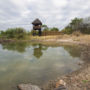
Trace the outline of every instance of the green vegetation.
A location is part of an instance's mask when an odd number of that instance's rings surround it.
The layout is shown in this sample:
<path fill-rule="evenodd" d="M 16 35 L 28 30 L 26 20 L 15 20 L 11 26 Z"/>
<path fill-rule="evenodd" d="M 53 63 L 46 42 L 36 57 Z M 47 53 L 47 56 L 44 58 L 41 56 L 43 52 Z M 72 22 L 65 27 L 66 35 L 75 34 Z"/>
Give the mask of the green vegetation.
<path fill-rule="evenodd" d="M 72 20 L 69 25 L 65 27 L 62 31 L 63 33 L 67 34 L 71 34 L 76 31 L 80 31 L 80 27 L 82 22 L 83 22 L 83 19 L 81 18 L 76 18 Z"/>
<path fill-rule="evenodd" d="M 25 40 L 30 39 L 30 35 L 31 37 L 35 31 L 36 35 L 38 35 L 38 31 L 36 30 L 32 30 L 27 32 L 24 28 L 19 28 L 21 27 L 17 28 L 10 28 L 5 31 L 0 31 L 0 38 L 3 39 L 13 39 L 17 40 L 22 39 L 27 39 Z M 57 34 L 59 31 L 59 29 L 55 27 L 51 28 L 50 27 L 49 29 L 47 25 L 42 25 L 42 35 L 46 35 Z"/>
<path fill-rule="evenodd" d="M 46 25 L 42 25 L 43 33 L 45 31 L 49 31 L 47 32 L 52 31 L 58 31 L 60 30 L 56 27 L 50 28 Z"/>
<path fill-rule="evenodd" d="M 26 29 L 20 28 L 10 28 L 5 31 L 1 31 L 0 33 L 0 37 L 2 38 L 9 39 L 13 38 L 20 39 L 24 38 L 23 39 L 27 36 L 25 35 L 28 35 L 26 31 L 24 30 Z"/>
<path fill-rule="evenodd" d="M 71 33 L 75 34 L 79 33 L 77 34 L 81 33 L 86 34 L 90 34 L 90 23 L 88 23 L 87 18 L 85 22 L 85 19 L 81 18 L 75 18 L 72 20 L 71 21 L 62 31 L 58 31 L 60 30 L 56 27 L 49 28 L 48 26 L 44 24 L 43 26 L 42 24 L 42 35 L 45 35 L 43 36 L 48 35 L 59 35 L 60 33 L 67 34 L 73 34 Z M 10 28 L 5 31 L 0 31 L 0 38 L 5 39 L 18 39 L 16 40 L 21 39 L 28 39 L 30 35 L 33 35 L 33 32 L 36 32 L 36 35 L 38 35 L 38 31 L 33 30 L 35 31 L 31 30 L 32 31 L 28 32 L 23 28 Z M 88 20 L 90 21 L 90 17 Z"/>
<path fill-rule="evenodd" d="M 65 34 L 71 34 L 73 31 L 71 27 L 67 26 L 68 27 L 64 27 L 66 28 L 61 31 L 61 32 Z"/>
<path fill-rule="evenodd" d="M 42 25 L 43 33 L 45 31 L 49 31 L 49 29 L 47 25 Z"/>
<path fill-rule="evenodd" d="M 87 80 L 83 80 L 83 84 L 84 83 L 90 82 Z"/>
<path fill-rule="evenodd" d="M 54 27 L 49 30 L 51 31 L 59 31 L 59 29 L 55 27 Z"/>
<path fill-rule="evenodd" d="M 89 21 L 85 22 L 83 21 L 86 19 L 80 18 L 74 18 L 69 24 L 69 25 L 65 27 L 62 31 L 63 33 L 68 34 L 72 34 L 74 32 L 79 32 L 85 34 L 90 34 L 90 24 L 86 22 L 88 22 Z"/>

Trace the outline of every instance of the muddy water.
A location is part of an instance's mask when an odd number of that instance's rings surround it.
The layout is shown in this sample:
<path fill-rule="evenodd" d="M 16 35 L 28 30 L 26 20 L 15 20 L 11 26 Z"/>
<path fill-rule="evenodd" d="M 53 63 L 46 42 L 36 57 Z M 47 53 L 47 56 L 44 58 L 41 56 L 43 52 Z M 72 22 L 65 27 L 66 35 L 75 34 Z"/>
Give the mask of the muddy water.
<path fill-rule="evenodd" d="M 52 46 L 47 46 L 40 44 L 22 43 L 5 43 L 0 45 L 0 90 L 17 90 L 16 86 L 20 83 L 30 83 L 35 84 L 40 86 L 46 84 L 49 80 L 53 80 L 59 76 L 67 74 L 76 70 L 80 68 L 80 65 L 79 67 L 78 63 L 82 63 L 84 62 L 80 59 L 81 49 L 76 46 Z"/>

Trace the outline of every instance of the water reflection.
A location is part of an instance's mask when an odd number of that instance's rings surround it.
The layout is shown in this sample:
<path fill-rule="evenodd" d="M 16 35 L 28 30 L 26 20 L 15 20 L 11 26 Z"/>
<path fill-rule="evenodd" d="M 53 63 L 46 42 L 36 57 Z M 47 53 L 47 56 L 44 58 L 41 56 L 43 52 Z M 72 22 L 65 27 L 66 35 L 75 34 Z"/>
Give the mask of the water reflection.
<path fill-rule="evenodd" d="M 43 54 L 43 50 L 47 50 L 49 48 L 47 46 L 43 46 L 42 44 L 33 43 L 29 43 L 25 42 L 26 43 L 20 42 L 16 43 L 3 43 L 2 45 L 3 49 L 6 49 L 12 51 L 16 51 L 20 53 L 24 53 L 25 52 L 27 47 L 31 48 L 29 47 L 32 46 L 33 48 L 33 55 L 37 58 L 39 59 Z"/>
<path fill-rule="evenodd" d="M 2 45 L 4 50 L 5 49 L 13 51 L 16 51 L 20 53 L 26 52 L 25 51 L 26 47 L 30 46 L 29 45 L 29 43 L 17 42 L 19 43 L 3 43 Z"/>
<path fill-rule="evenodd" d="M 43 45 L 39 44 L 39 47 L 34 48 L 34 54 L 33 55 L 38 58 L 40 58 L 43 54 L 42 50 L 42 46 Z"/>
<path fill-rule="evenodd" d="M 46 46 L 42 46 L 42 44 L 38 44 L 37 47 L 34 47 L 34 51 L 33 55 L 37 58 L 39 59 L 43 54 L 43 50 L 47 50 L 49 48 Z"/>
<path fill-rule="evenodd" d="M 24 42 L 25 43 L 21 42 L 16 42 L 18 43 L 5 43 L 1 44 L 4 50 L 5 49 L 12 51 L 16 51 L 20 53 L 23 53 L 27 50 L 25 49 L 29 47 L 29 49 L 31 45 L 33 48 L 33 55 L 37 58 L 39 59 L 43 54 L 43 51 L 49 49 L 47 48 L 51 47 L 55 48 L 59 46 L 47 46 L 40 44 L 36 43 L 32 43 Z M 80 57 L 81 53 L 81 48 L 77 46 L 71 46 L 63 45 L 65 46 L 61 46 L 73 57 Z"/>
<path fill-rule="evenodd" d="M 66 51 L 73 57 L 80 57 L 81 55 L 81 48 L 77 46 L 63 46 Z"/>
<path fill-rule="evenodd" d="M 78 62 L 82 62 L 80 58 L 80 51 L 79 47 L 75 46 L 49 46 L 43 45 L 39 43 L 40 44 L 34 43 L 21 42 L 17 43 L 7 43 L 0 45 L 0 90 L 18 90 L 14 88 L 11 87 L 15 87 L 20 83 L 32 83 L 38 85 L 43 85 L 49 81 L 47 80 L 51 80 L 56 78 L 61 75 L 64 75 L 73 71 L 74 71 L 81 67 L 78 64 Z M 79 55 L 76 54 L 78 53 Z"/>

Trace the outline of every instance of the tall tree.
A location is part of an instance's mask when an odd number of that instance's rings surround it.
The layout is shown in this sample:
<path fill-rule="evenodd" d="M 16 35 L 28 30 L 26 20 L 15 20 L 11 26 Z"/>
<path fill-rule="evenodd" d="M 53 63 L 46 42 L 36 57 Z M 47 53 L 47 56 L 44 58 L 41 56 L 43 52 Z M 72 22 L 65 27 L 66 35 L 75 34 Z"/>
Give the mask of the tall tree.
<path fill-rule="evenodd" d="M 72 20 L 70 24 L 70 25 L 72 29 L 73 30 L 77 31 L 78 30 L 80 26 L 83 21 L 83 19 L 81 18 L 76 18 Z"/>

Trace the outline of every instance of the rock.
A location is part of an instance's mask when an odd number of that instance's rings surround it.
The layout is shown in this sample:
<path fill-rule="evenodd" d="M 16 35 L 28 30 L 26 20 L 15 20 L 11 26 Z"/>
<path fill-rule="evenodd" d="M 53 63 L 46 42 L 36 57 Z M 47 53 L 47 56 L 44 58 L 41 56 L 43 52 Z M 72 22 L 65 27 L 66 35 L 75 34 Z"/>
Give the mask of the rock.
<path fill-rule="evenodd" d="M 66 84 L 63 80 L 59 80 L 56 84 L 56 88 L 62 85 L 65 86 L 66 86 Z"/>
<path fill-rule="evenodd" d="M 18 85 L 19 90 L 41 90 L 38 86 L 29 84 L 22 84 Z"/>
<path fill-rule="evenodd" d="M 59 80 L 56 84 L 56 88 L 53 90 L 68 90 L 66 88 L 66 84 L 63 80 Z"/>

